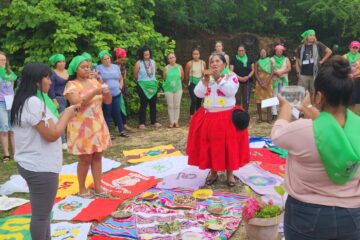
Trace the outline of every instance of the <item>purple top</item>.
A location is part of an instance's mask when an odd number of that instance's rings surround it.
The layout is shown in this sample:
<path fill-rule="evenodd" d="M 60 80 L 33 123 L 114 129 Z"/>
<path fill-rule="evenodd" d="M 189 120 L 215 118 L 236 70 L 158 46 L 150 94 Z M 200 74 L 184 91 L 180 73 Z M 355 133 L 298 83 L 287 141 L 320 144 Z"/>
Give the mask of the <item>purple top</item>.
<path fill-rule="evenodd" d="M 14 82 L 6 81 L 4 81 L 0 76 L 0 101 L 5 101 L 4 96 L 7 95 L 14 95 Z"/>
<path fill-rule="evenodd" d="M 54 72 L 53 71 L 50 77 L 52 83 L 49 90 L 48 95 L 51 99 L 53 99 L 57 96 L 63 96 L 63 94 L 67 80 L 66 80 L 59 76 Z"/>

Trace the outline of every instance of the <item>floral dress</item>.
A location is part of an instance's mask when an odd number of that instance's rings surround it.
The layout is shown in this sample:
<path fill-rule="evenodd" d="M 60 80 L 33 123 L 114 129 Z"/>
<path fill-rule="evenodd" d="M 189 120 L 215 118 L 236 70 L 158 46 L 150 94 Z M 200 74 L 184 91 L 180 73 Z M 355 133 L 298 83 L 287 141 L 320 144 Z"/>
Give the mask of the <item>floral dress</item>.
<path fill-rule="evenodd" d="M 67 140 L 68 152 L 75 155 L 92 154 L 92 153 L 101 152 L 111 146 L 111 141 L 109 131 L 104 119 L 102 108 L 102 95 L 96 95 L 87 103 L 82 105 L 78 114 L 69 121 L 67 128 Z M 79 93 L 80 97 L 92 89 L 85 89 L 79 81 L 76 80 L 67 82 L 64 92 L 64 96 L 70 93 L 76 92 Z M 99 87 L 100 83 L 95 80 L 88 80 L 94 88 Z"/>

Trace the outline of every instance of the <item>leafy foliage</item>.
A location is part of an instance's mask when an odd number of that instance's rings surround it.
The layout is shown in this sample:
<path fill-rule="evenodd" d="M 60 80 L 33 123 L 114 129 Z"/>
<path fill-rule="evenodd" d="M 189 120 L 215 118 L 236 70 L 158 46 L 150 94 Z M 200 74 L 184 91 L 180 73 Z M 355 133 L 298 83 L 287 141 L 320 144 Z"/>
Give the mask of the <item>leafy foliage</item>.
<path fill-rule="evenodd" d="M 158 62 L 159 77 L 164 63 L 164 54 L 175 48 L 175 42 L 155 31 L 153 21 L 155 4 L 154 0 L 65 0 L 14 0 L 10 1 L 1 1 L 0 22 L 0 44 L 13 65 L 21 68 L 25 62 L 34 61 L 48 62 L 49 56 L 56 52 L 63 53 L 69 62 L 74 55 L 80 54 L 85 51 L 90 53 L 95 57 L 100 50 L 111 50 L 118 47 L 125 48 L 128 52 L 128 89 L 132 97 L 131 103 L 127 108 L 136 112 L 138 104 L 138 98 L 134 90 L 135 84 L 132 80 L 132 67 L 135 63 L 137 49 L 146 44 L 152 48 L 154 60 Z"/>
<path fill-rule="evenodd" d="M 321 40 L 331 44 L 335 43 L 346 46 L 351 39 L 358 38 L 360 31 L 360 23 L 359 19 L 360 5 L 360 0 L 320 0 L 316 1 L 308 0 L 295 1 L 291 0 L 255 0 L 251 1 L 241 0 L 170 0 L 155 0 L 156 4 L 156 11 L 155 22 L 157 27 L 163 31 L 173 35 L 183 32 L 205 31 L 210 32 L 231 32 L 235 31 L 244 32 L 250 32 L 280 36 L 300 40 L 300 34 L 305 30 L 309 28 L 314 28 Z"/>
<path fill-rule="evenodd" d="M 264 205 L 260 210 L 256 212 L 254 217 L 257 218 L 270 218 L 275 217 L 281 214 L 282 212 L 281 208 L 276 205 Z"/>

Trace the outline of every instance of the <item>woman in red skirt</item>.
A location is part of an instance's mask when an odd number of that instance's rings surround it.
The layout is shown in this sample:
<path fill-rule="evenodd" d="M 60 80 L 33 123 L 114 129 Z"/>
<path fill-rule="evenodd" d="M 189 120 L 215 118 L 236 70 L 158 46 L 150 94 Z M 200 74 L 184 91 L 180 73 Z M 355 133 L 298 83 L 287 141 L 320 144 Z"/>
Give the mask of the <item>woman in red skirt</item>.
<path fill-rule="evenodd" d="M 236 101 L 235 96 L 239 86 L 239 82 L 237 76 L 232 72 L 221 75 L 221 73 L 226 66 L 226 60 L 224 55 L 220 54 L 213 54 L 210 59 L 211 74 L 204 76 L 194 89 L 195 95 L 200 98 L 204 98 L 204 107 L 200 108 L 193 116 L 190 123 L 187 147 L 188 161 L 189 165 L 197 166 L 201 169 L 211 169 L 205 184 L 210 185 L 216 182 L 218 178 L 217 171 L 227 171 L 227 184 L 231 187 L 235 186 L 236 182 L 233 172 L 249 162 L 249 141 L 247 128 L 249 121 L 249 115 L 243 111 L 242 107 L 234 106 Z"/>

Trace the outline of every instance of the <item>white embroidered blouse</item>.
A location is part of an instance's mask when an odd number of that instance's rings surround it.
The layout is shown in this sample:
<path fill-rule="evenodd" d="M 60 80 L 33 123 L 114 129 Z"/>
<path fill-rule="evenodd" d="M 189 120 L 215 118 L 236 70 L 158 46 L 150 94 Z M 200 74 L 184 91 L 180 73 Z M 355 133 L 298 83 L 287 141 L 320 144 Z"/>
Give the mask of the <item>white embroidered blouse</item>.
<path fill-rule="evenodd" d="M 204 98 L 204 108 L 211 112 L 215 112 L 222 111 L 230 109 L 235 106 L 236 100 L 235 95 L 238 90 L 239 84 L 237 77 L 235 73 L 231 72 L 230 74 L 223 75 L 219 83 L 216 83 L 213 77 L 211 77 L 207 88 L 201 80 L 197 85 L 194 90 L 195 95 L 200 98 Z"/>

